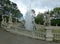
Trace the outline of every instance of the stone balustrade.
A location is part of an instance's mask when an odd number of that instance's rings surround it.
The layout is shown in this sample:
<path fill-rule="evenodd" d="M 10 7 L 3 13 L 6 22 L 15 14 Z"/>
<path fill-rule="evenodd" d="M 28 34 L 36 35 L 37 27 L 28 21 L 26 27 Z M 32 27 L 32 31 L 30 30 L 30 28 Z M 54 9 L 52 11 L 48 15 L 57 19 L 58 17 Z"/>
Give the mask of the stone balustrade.
<path fill-rule="evenodd" d="M 8 31 L 12 32 L 13 33 L 14 32 L 18 34 L 20 34 L 34 38 L 35 38 L 48 41 L 59 40 L 60 40 L 60 34 L 59 30 L 60 32 L 60 27 L 56 26 L 49 26 L 41 28 L 39 28 L 45 30 L 43 31 L 36 31 L 38 30 L 30 31 L 26 30 L 20 27 L 19 28 L 17 24 L 15 27 L 13 26 L 9 28 L 8 28 L 5 26 L 2 27 L 4 28 Z M 55 32 L 56 30 L 57 32 Z M 7 26 L 8 26 L 8 25 L 7 24 Z M 57 31 L 57 30 L 58 30 L 59 31 Z"/>

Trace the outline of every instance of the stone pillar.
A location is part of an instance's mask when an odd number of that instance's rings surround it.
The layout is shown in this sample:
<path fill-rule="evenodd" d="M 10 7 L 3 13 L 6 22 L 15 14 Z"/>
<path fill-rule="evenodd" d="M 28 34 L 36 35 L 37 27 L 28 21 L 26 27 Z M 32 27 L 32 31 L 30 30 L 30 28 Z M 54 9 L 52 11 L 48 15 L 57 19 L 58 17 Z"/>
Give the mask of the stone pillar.
<path fill-rule="evenodd" d="M 53 37 L 52 30 L 50 29 L 46 29 L 46 41 L 53 41 Z"/>

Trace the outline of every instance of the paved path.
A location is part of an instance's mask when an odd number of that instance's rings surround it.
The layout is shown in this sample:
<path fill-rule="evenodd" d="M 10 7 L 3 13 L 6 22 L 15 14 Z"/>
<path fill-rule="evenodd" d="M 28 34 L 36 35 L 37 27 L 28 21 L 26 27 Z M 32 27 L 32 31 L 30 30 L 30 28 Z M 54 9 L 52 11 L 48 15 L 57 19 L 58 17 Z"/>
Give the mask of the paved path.
<path fill-rule="evenodd" d="M 27 37 L 26 36 L 13 34 L 2 30 L 0 30 L 0 44 L 60 44 L 60 43 L 50 42 L 39 40 Z M 0 29 L 1 29 L 1 28 L 0 27 Z"/>

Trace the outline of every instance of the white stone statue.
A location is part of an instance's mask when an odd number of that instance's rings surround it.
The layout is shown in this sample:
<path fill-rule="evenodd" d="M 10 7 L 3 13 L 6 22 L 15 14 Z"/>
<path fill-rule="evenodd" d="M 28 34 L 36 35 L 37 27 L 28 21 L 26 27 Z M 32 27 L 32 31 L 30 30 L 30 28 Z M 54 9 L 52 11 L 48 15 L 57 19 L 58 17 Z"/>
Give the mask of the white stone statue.
<path fill-rule="evenodd" d="M 3 27 L 7 27 L 7 25 L 6 18 L 3 18 L 4 15 L 2 15 L 2 18 L 1 27 L 5 28 Z"/>
<path fill-rule="evenodd" d="M 12 26 L 12 15 L 11 12 L 9 16 L 8 27 L 7 28 L 13 27 Z"/>
<path fill-rule="evenodd" d="M 12 23 L 12 14 L 10 12 L 9 19 L 8 23 Z"/>
<path fill-rule="evenodd" d="M 51 25 L 51 21 L 50 14 L 46 14 L 44 17 L 44 22 L 45 20 L 44 25 L 47 26 L 45 25 L 50 26 Z"/>
<path fill-rule="evenodd" d="M 5 26 L 7 26 L 7 22 L 6 17 L 4 22 Z"/>

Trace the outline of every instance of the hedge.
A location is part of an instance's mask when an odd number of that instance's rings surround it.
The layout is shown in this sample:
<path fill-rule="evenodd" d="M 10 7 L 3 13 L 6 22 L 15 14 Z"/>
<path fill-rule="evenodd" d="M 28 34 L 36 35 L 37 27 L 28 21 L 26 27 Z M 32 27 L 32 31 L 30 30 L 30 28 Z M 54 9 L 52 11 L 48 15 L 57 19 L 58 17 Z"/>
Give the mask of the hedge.
<path fill-rule="evenodd" d="M 59 27 L 60 25 L 60 19 L 55 19 L 51 20 L 51 25 L 56 26 L 56 23 Z"/>

